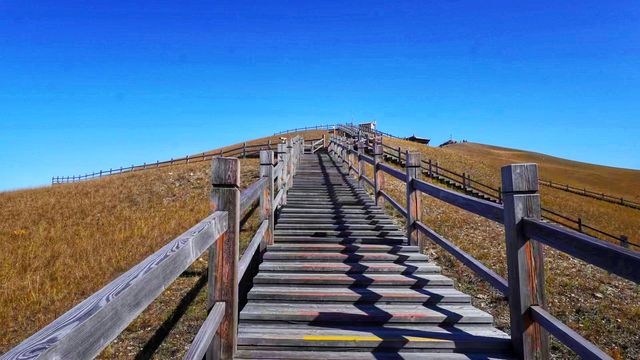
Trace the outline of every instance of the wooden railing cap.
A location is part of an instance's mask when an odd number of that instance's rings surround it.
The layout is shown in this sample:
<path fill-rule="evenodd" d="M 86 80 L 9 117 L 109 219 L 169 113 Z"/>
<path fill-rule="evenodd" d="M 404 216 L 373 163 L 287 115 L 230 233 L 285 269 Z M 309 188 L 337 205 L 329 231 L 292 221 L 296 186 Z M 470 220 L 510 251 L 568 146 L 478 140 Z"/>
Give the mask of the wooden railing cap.
<path fill-rule="evenodd" d="M 274 152 L 270 150 L 261 150 L 260 153 L 260 165 L 274 165 L 275 163 Z"/>
<path fill-rule="evenodd" d="M 501 167 L 502 183 L 502 190 L 504 193 L 523 192 L 537 192 L 539 188 L 538 181 L 538 166 L 534 163 L 525 163 L 521 164 L 513 164 Z"/>
<path fill-rule="evenodd" d="M 421 154 L 419 151 L 415 151 L 407 150 L 406 153 L 406 167 L 421 167 Z"/>
<path fill-rule="evenodd" d="M 213 158 L 212 165 L 212 186 L 232 186 L 239 187 L 240 183 L 240 162 L 238 158 L 222 157 Z"/>

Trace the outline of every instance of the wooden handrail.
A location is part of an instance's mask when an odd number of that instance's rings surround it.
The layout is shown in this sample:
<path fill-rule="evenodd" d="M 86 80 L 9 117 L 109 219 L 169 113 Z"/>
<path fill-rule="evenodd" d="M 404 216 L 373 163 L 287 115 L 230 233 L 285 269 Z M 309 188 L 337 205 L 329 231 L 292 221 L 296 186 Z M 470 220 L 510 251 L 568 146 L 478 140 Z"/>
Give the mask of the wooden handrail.
<path fill-rule="evenodd" d="M 76 358 L 94 358 L 123 330 L 171 283 L 224 234 L 228 227 L 227 212 L 218 211 L 209 216 L 145 259 L 70 310 L 2 356 L 1 360 L 55 358 L 59 359 Z"/>

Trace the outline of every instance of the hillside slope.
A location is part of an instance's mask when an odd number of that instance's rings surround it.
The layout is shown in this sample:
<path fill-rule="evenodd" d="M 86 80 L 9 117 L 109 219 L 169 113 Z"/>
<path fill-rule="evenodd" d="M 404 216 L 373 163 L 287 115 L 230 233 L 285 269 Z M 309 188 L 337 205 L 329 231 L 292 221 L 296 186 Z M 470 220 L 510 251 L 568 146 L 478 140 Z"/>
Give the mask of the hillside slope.
<path fill-rule="evenodd" d="M 0 354 L 6 351 L 62 314 L 76 304 L 189 228 L 206 216 L 209 211 L 210 182 L 210 161 L 205 161 L 130 172 L 77 183 L 0 193 L 0 309 L 0 322 L 6 325 L 0 332 Z M 150 329 L 160 328 L 164 320 L 173 318 L 182 298 L 202 280 L 201 271 L 207 265 L 198 262 L 177 281 L 148 311 L 148 317 L 143 316 L 133 324 L 133 328 L 147 329 L 127 338 L 125 344 L 110 350 L 108 357 L 122 357 L 134 349 L 148 352 L 156 338 Z M 255 181 L 258 175 L 258 159 L 241 159 L 243 187 Z M 277 143 L 280 135 L 253 140 L 247 143 L 264 143 L 270 139 Z M 254 222 L 250 218 L 245 227 L 245 238 L 252 234 Z M 304 133 L 307 138 L 318 138 L 322 132 L 315 131 Z M 164 358 L 174 357 L 170 352 L 164 354 Z M 283 135 L 292 138 L 298 133 Z"/>
<path fill-rule="evenodd" d="M 640 171 L 615 168 L 573 161 L 536 153 L 473 143 L 460 143 L 441 148 L 437 148 L 391 138 L 384 138 L 385 144 L 395 147 L 405 148 L 421 151 L 423 159 L 432 159 L 445 168 L 461 173 L 465 172 L 473 178 L 496 188 L 500 187 L 500 166 L 514 163 L 533 162 L 539 165 L 540 178 L 553 180 L 555 182 L 567 182 L 579 188 L 587 188 L 636 200 L 640 199 Z M 626 235 L 631 242 L 640 244 L 640 210 L 621 206 L 543 186 L 540 190 L 543 207 L 576 219 L 581 218 L 584 223 L 615 235 Z M 603 237 L 607 241 L 616 241 L 610 238 Z M 591 235 L 598 234 L 586 230 Z"/>

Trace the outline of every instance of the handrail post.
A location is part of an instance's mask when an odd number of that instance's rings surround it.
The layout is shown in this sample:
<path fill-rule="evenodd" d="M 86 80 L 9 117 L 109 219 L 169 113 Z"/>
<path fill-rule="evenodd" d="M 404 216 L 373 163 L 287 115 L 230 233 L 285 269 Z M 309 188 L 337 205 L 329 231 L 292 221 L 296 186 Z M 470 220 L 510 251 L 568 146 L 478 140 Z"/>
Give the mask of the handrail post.
<path fill-rule="evenodd" d="M 538 173 L 536 164 L 515 164 L 502 167 L 501 171 L 504 209 L 504 221 L 507 257 L 511 335 L 513 345 L 516 356 L 522 359 L 549 359 L 548 336 L 546 330 L 533 320 L 529 309 L 533 304 L 546 308 L 544 289 L 544 262 L 542 245 L 536 241 L 526 237 L 520 224 L 524 217 L 540 219 L 541 215 L 540 197 L 538 191 Z"/>
<path fill-rule="evenodd" d="M 225 313 L 219 328 L 219 340 L 213 342 L 209 350 L 208 358 L 232 359 L 237 347 L 238 301 L 238 272 L 240 217 L 240 161 L 236 158 L 217 157 L 212 160 L 212 178 L 211 211 L 226 211 L 228 215 L 228 228 L 226 232 L 213 246 L 209 253 L 208 286 L 208 300 L 207 309 L 210 310 L 216 302 L 225 302 Z"/>
<path fill-rule="evenodd" d="M 384 209 L 384 198 L 381 193 L 384 186 L 384 172 L 379 167 L 382 161 L 383 151 L 382 144 L 378 143 L 374 143 L 374 155 L 373 153 L 374 161 L 374 170 L 373 174 L 374 178 L 374 194 L 375 204 L 380 207 Z"/>
<path fill-rule="evenodd" d="M 358 144 L 358 152 L 357 156 L 358 166 L 358 181 L 360 186 L 364 188 L 364 184 L 365 182 L 364 178 L 365 174 L 365 164 L 364 159 L 360 157 L 365 155 L 364 149 L 365 145 L 365 139 L 361 138 Z"/>
<path fill-rule="evenodd" d="M 260 153 L 260 176 L 268 178 L 267 183 L 262 192 L 260 199 L 260 210 L 261 208 L 260 217 L 261 221 L 268 220 L 268 227 L 265 233 L 265 242 L 268 246 L 273 244 L 274 223 L 275 221 L 273 203 L 274 193 L 274 155 L 272 150 L 262 150 Z"/>
<path fill-rule="evenodd" d="M 295 156 L 292 143 L 292 139 L 288 139 L 287 142 L 287 158 L 288 174 L 286 190 L 287 191 L 291 188 L 293 180 L 293 176 L 295 171 L 294 166 Z"/>
<path fill-rule="evenodd" d="M 406 158 L 406 198 L 407 222 L 406 226 L 407 236 L 411 245 L 417 245 L 421 247 L 420 235 L 416 228 L 415 223 L 417 221 L 421 221 L 421 195 L 419 191 L 415 189 L 413 182 L 414 179 L 419 179 L 421 171 L 421 155 L 419 152 L 406 150 L 405 156 Z"/>
<path fill-rule="evenodd" d="M 278 144 L 277 157 L 278 163 L 282 163 L 280 175 L 278 178 L 278 190 L 283 189 L 283 193 L 281 202 L 280 206 L 286 204 L 287 198 L 286 200 L 287 191 L 288 165 L 287 167 L 288 161 L 288 157 L 287 153 L 286 144 Z"/>

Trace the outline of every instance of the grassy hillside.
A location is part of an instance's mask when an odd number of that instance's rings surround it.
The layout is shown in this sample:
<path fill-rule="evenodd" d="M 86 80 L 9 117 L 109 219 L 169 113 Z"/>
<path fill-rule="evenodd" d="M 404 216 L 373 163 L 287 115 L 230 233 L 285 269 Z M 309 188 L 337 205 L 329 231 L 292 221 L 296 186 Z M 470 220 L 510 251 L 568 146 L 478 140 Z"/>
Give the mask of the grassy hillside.
<path fill-rule="evenodd" d="M 0 315 L 0 320 L 6 326 L 0 333 L 0 353 L 9 349 L 181 233 L 203 218 L 209 212 L 209 161 L 130 173 L 86 182 L 28 190 L 0 193 Z M 640 309 L 640 288 L 630 283 L 554 251 L 546 251 L 547 292 L 552 313 L 618 358 L 640 358 L 640 331 L 636 327 Z M 104 351 L 100 358 L 180 358 L 204 318 L 206 260 L 198 261 L 169 287 L 130 327 Z M 424 157 L 437 160 L 444 166 L 460 172 L 464 171 L 495 186 L 499 185 L 499 166 L 507 163 L 529 161 L 539 162 L 542 175 L 560 182 L 573 169 L 577 175 L 565 181 L 588 187 L 598 187 L 594 177 L 603 176 L 628 185 L 600 190 L 630 197 L 638 192 L 638 172 L 578 163 L 536 154 L 469 143 L 438 149 L 386 138 L 387 143 L 419 149 Z M 500 226 L 425 196 L 424 221 L 499 273 L 505 276 L 504 235 Z M 555 190 L 542 188 L 543 205 L 572 214 L 578 214 L 609 231 L 628 234 L 631 239 L 639 239 L 640 211 L 629 209 Z M 508 329 L 508 311 L 505 301 L 463 266 L 434 246 L 426 251 L 457 280 L 460 289 L 473 295 L 475 304 L 491 312 L 501 328 Z M 257 178 L 258 162 L 254 159 L 244 159 L 242 163 L 243 187 Z M 404 203 L 403 186 L 389 179 L 387 190 L 397 199 Z M 257 221 L 252 217 L 241 232 L 243 241 L 249 240 Z M 553 350 L 557 357 L 563 357 L 569 353 L 556 344 Z M 304 133 L 306 138 L 318 138 L 322 132 Z M 251 142 L 265 142 L 268 137 Z"/>
<path fill-rule="evenodd" d="M 6 325 L 0 333 L 0 353 L 4 352 L 51 321 L 205 217 L 209 211 L 210 165 L 209 161 L 122 174 L 91 181 L 25 190 L 0 193 L 0 309 L 0 322 Z M 129 338 L 127 348 L 142 349 L 153 333 L 148 330 L 161 325 L 165 318 L 170 318 L 184 295 L 201 280 L 200 271 L 205 265 L 197 262 L 193 269 L 178 280 L 149 310 L 149 318 L 142 317 L 136 323 L 145 328 L 144 335 Z M 243 187 L 256 180 L 258 175 L 258 159 L 242 159 Z M 252 234 L 250 227 L 256 222 L 249 221 L 242 239 L 247 240 Z M 321 131 L 304 133 L 307 138 L 321 137 Z M 111 357 L 133 351 L 116 348 Z M 251 142 L 265 143 L 269 138 L 262 138 Z M 138 339 L 137 345 L 131 345 L 132 339 Z M 270 137 L 276 142 L 279 137 Z"/>
<path fill-rule="evenodd" d="M 616 358 L 640 358 L 640 330 L 637 326 L 637 319 L 640 314 L 640 287 L 552 249 L 545 248 L 546 293 L 550 310 L 557 317 Z M 500 166 L 510 163 L 527 162 L 537 162 L 540 166 L 541 176 L 557 179 L 564 173 L 574 172 L 581 175 L 565 175 L 567 180 L 582 186 L 597 186 L 589 172 L 596 172 L 614 182 L 623 182 L 627 184 L 638 184 L 639 171 L 617 169 L 569 161 L 543 155 L 470 143 L 441 148 L 434 148 L 405 141 L 385 138 L 386 144 L 419 150 L 423 157 L 439 161 L 440 165 L 458 172 L 468 172 L 475 178 L 495 186 L 499 185 Z M 506 264 L 503 226 L 423 195 L 423 219 L 426 224 L 506 278 Z M 573 215 L 579 215 L 600 227 L 612 232 L 629 234 L 631 239 L 639 239 L 640 211 L 603 202 L 556 190 L 541 188 L 543 205 Z M 459 289 L 474 296 L 474 304 L 493 314 L 499 327 L 508 331 L 509 323 L 508 305 L 502 297 L 463 265 L 438 247 L 429 243 L 427 251 L 444 269 L 446 273 L 457 280 Z M 404 185 L 388 176 L 385 189 L 398 201 L 404 205 Z M 556 358 L 565 358 L 573 355 L 569 350 L 554 342 L 553 353 Z M 620 187 L 616 191 L 626 197 L 637 193 L 638 186 Z"/>
<path fill-rule="evenodd" d="M 622 169 L 578 162 L 536 153 L 472 143 L 461 143 L 441 148 L 435 148 L 401 140 L 385 138 L 385 143 L 391 146 L 419 150 L 422 154 L 422 158 L 438 161 L 441 166 L 459 173 L 465 172 L 473 178 L 496 188 L 500 185 L 500 169 L 503 165 L 516 163 L 533 162 L 539 164 L 540 178 L 569 183 L 573 185 L 620 196 L 637 201 L 640 197 L 640 171 L 636 170 Z M 626 235 L 631 242 L 640 243 L 640 210 L 621 206 L 543 186 L 540 188 L 542 203 L 544 207 L 574 218 L 582 218 L 583 222 L 614 235 Z"/>

